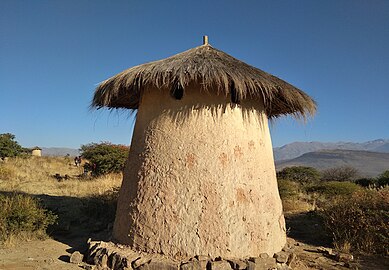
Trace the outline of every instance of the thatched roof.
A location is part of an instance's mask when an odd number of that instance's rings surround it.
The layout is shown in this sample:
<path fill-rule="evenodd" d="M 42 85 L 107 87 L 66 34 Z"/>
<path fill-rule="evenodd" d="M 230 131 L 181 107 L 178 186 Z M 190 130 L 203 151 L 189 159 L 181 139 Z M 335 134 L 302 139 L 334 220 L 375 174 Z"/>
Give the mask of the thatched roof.
<path fill-rule="evenodd" d="M 297 117 L 305 118 L 314 114 L 316 110 L 316 102 L 302 91 L 290 84 L 270 74 L 249 65 L 221 51 L 214 48 L 208 43 L 162 60 L 151 62 L 130 68 L 102 82 L 96 89 L 92 103 L 92 107 L 126 108 L 134 110 L 138 108 L 141 92 L 151 86 L 164 89 L 168 91 L 180 85 L 184 88 L 194 82 L 201 84 L 201 91 L 210 91 L 215 88 L 218 94 L 229 95 L 232 87 L 234 87 L 239 99 L 263 99 L 268 117 L 272 118 L 287 114 L 291 114 Z"/>

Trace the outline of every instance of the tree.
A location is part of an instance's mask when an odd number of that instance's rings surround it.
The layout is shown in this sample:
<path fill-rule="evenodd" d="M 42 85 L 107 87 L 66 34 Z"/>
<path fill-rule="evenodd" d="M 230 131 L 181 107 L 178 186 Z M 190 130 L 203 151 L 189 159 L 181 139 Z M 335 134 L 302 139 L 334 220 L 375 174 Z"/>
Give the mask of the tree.
<path fill-rule="evenodd" d="M 354 183 L 359 185 L 363 187 L 368 187 L 372 186 L 372 187 L 376 185 L 377 183 L 377 179 L 375 178 L 359 178 L 354 181 Z"/>
<path fill-rule="evenodd" d="M 277 178 L 280 179 L 289 180 L 302 183 L 310 183 L 317 182 L 320 178 L 320 172 L 314 168 L 310 167 L 300 166 L 292 166 L 294 167 L 289 167 L 285 168 L 277 173 Z"/>
<path fill-rule="evenodd" d="M 15 139 L 15 135 L 8 133 L 3 133 L 5 134 L 0 134 L 0 158 L 10 157 L 14 157 L 20 155 L 23 151 L 23 149 Z"/>
<path fill-rule="evenodd" d="M 379 187 L 388 186 L 389 184 L 389 170 L 384 171 L 382 174 L 380 174 L 377 179 L 377 184 Z"/>
<path fill-rule="evenodd" d="M 365 178 L 357 179 L 355 182 L 355 183 L 364 187 L 370 187 L 368 186 L 376 187 L 380 187 L 389 186 L 389 170 L 383 171 L 380 175 L 375 178 Z"/>
<path fill-rule="evenodd" d="M 350 166 L 342 166 L 338 167 L 327 169 L 322 172 L 322 180 L 325 181 L 355 181 L 358 176 L 358 170 Z"/>
<path fill-rule="evenodd" d="M 82 157 L 88 160 L 89 162 L 87 166 L 91 170 L 93 175 L 97 176 L 113 172 L 121 172 L 123 169 L 126 161 L 128 157 L 129 147 L 122 145 L 118 145 L 112 144 L 108 142 L 103 142 L 99 144 L 95 143 L 86 144 L 81 146 Z"/>

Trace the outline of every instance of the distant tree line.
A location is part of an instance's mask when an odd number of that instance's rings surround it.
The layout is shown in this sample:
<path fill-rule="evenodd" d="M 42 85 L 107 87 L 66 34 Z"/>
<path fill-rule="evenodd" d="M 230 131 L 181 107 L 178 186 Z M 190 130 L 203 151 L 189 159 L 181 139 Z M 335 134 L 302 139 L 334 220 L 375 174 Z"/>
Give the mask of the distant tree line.
<path fill-rule="evenodd" d="M 320 182 L 353 182 L 361 186 L 367 187 L 369 186 L 380 187 L 384 186 L 389 185 L 389 170 L 382 172 L 378 177 L 374 178 L 361 178 L 357 169 L 349 166 L 344 166 L 331 168 L 321 171 L 318 170 L 312 167 L 300 166 L 294 166 L 292 167 L 287 167 L 282 170 L 277 172 L 277 179 L 282 180 L 287 180 L 297 182 L 301 184 L 312 184 Z"/>
<path fill-rule="evenodd" d="M 82 158 L 86 159 L 87 161 L 84 166 L 85 170 L 89 172 L 94 176 L 98 176 L 110 173 L 115 173 L 120 172 L 123 170 L 126 161 L 128 157 L 129 147 L 124 145 L 118 145 L 107 142 L 103 142 L 99 143 L 93 143 L 82 145 L 80 150 Z M 23 148 L 16 140 L 14 135 L 10 133 L 0 134 L 0 159 L 15 157 L 28 154 L 29 154 L 31 150 L 27 148 Z"/>

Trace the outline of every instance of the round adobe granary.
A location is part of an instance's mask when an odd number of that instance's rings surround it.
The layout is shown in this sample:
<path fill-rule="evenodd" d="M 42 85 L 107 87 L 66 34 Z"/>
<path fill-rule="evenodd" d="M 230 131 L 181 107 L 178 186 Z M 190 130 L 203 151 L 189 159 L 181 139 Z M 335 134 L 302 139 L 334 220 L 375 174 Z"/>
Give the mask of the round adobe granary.
<path fill-rule="evenodd" d="M 127 108 L 137 111 L 136 120 L 129 157 L 119 195 L 113 237 L 117 242 L 129 245 L 133 250 L 163 254 L 176 259 L 188 258 L 200 254 L 215 257 L 247 257 L 266 252 L 272 254 L 281 250 L 286 240 L 285 224 L 276 180 L 271 140 L 268 125 L 268 118 L 289 114 L 304 117 L 315 112 L 316 106 L 314 101 L 299 89 L 271 75 L 250 66 L 206 44 L 169 58 L 128 69 L 104 82 L 97 88 L 93 102 L 95 107 Z"/>
<path fill-rule="evenodd" d="M 137 116 L 128 163 L 125 170 L 124 179 L 120 192 L 113 235 L 119 242 L 127 244 L 136 250 L 164 254 L 174 258 L 191 257 L 200 254 L 228 257 L 234 256 L 239 257 L 253 256 L 262 252 L 274 253 L 282 249 L 285 244 L 285 228 L 281 203 L 277 187 L 270 135 L 263 105 L 258 102 L 244 101 L 238 106 L 231 104 L 227 97 L 212 94 L 204 95 L 199 93 L 194 86 L 187 88 L 181 100 L 173 99 L 168 91 L 159 91 L 151 89 L 143 94 Z"/>
<path fill-rule="evenodd" d="M 42 149 L 38 147 L 33 147 L 35 148 L 31 149 L 31 154 L 32 156 L 36 156 L 41 157 L 42 155 Z"/>

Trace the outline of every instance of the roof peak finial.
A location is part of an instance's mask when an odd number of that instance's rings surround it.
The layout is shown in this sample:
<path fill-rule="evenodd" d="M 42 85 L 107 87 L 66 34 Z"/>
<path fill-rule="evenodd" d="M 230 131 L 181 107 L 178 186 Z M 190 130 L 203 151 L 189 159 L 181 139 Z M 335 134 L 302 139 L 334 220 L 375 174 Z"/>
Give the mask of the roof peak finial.
<path fill-rule="evenodd" d="M 208 37 L 209 36 L 205 35 L 203 37 L 203 45 L 208 45 L 209 44 L 208 41 Z"/>

